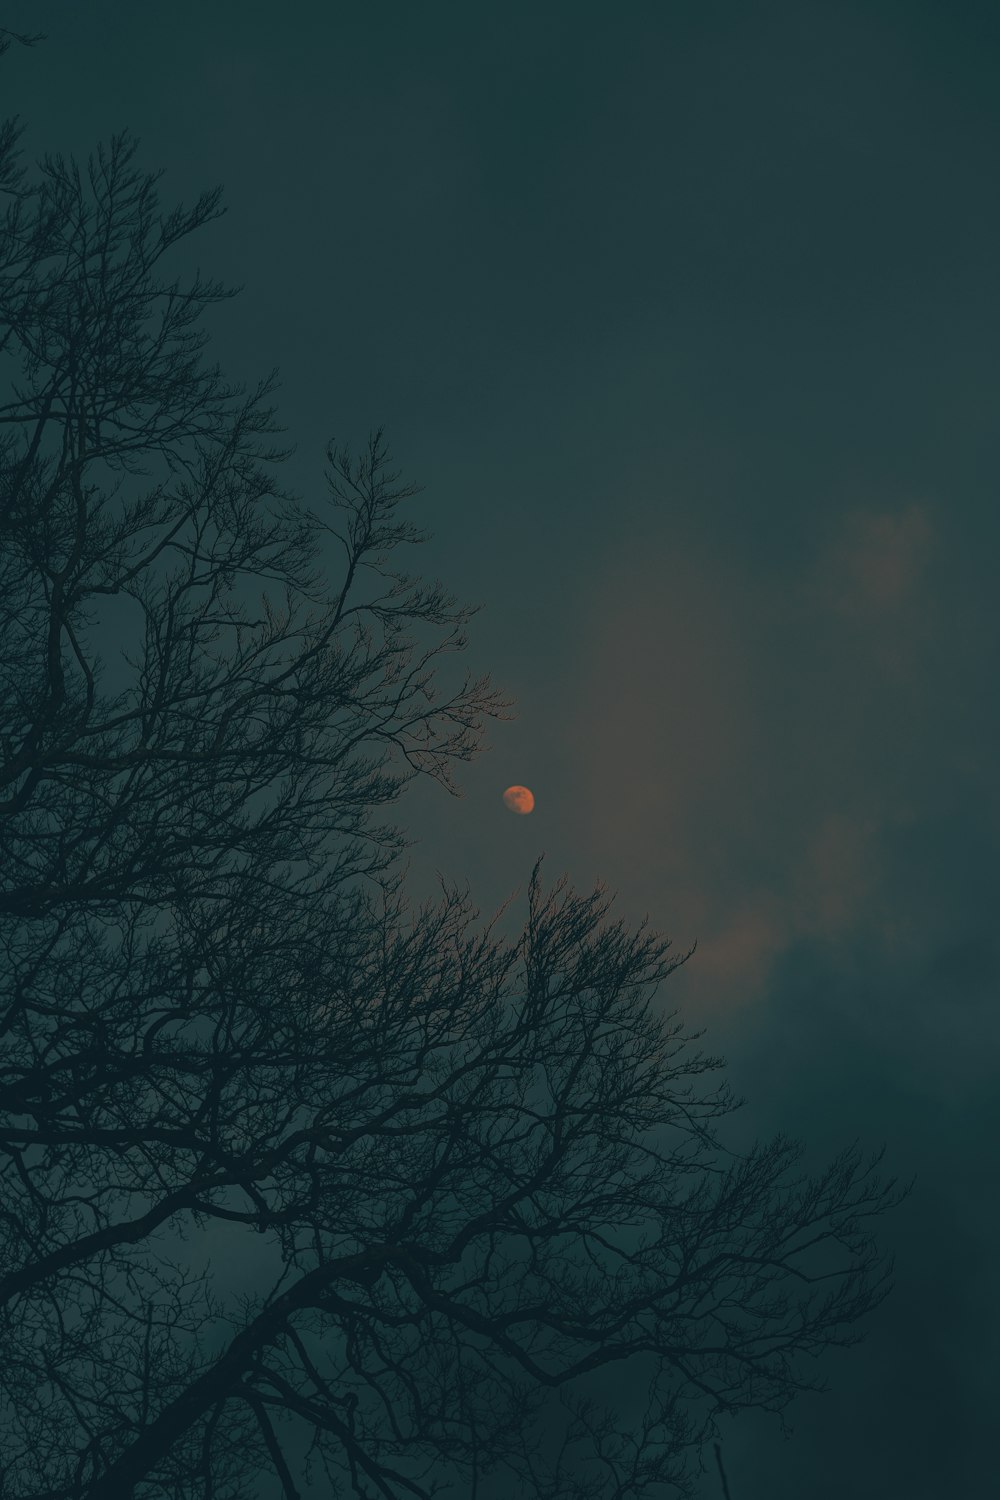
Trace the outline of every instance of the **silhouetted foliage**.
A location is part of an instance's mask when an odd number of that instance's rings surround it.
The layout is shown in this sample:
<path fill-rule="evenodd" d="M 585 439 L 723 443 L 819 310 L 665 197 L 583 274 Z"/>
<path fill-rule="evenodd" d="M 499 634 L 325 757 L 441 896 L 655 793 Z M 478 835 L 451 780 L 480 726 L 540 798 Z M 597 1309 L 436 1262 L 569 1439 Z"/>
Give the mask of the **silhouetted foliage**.
<path fill-rule="evenodd" d="M 410 910 L 395 872 L 402 835 L 379 819 L 413 775 L 449 780 L 503 704 L 485 679 L 444 686 L 445 653 L 461 648 L 468 610 L 396 567 L 400 547 L 418 541 L 379 435 L 357 461 L 331 448 L 326 502 L 310 511 L 278 486 L 268 382 L 247 396 L 201 360 L 200 314 L 227 293 L 214 283 L 169 274 L 170 252 L 219 213 L 217 193 L 166 214 L 123 137 L 86 164 L 50 157 L 32 181 L 19 174 L 8 129 L 0 169 L 11 198 L 0 237 L 0 360 L 11 390 L 0 408 L 0 871 L 2 1494 L 9 1500 L 275 1495 L 627 1497 L 686 1493 L 718 1413 L 783 1406 L 805 1388 L 800 1358 L 857 1338 L 853 1326 L 886 1295 L 887 1275 L 865 1226 L 899 1197 L 851 1147 L 816 1180 L 788 1176 L 799 1150 L 782 1137 L 741 1157 L 721 1146 L 712 1126 L 736 1104 L 726 1088 L 698 1091 L 694 1080 L 720 1065 L 652 1005 L 657 986 L 678 964 L 665 940 L 609 919 L 607 897 L 531 881 L 525 930 L 509 941 L 448 886 L 437 903 Z M 647 1404 L 623 1411 L 606 1379 L 626 1373 Z"/>

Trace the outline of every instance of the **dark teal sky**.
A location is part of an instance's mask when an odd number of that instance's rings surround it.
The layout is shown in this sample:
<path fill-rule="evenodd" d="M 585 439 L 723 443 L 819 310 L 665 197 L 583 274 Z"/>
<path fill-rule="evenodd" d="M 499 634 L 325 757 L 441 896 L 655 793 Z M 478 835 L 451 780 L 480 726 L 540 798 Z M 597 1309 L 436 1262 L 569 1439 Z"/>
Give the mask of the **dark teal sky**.
<path fill-rule="evenodd" d="M 696 956 L 664 993 L 730 1062 L 734 1087 L 749 1098 L 738 1131 L 789 1131 L 824 1157 L 856 1136 L 888 1147 L 888 1167 L 918 1184 L 881 1236 L 897 1257 L 897 1288 L 862 1347 L 826 1359 L 832 1392 L 792 1408 L 790 1442 L 773 1423 L 742 1417 L 725 1441 L 733 1500 L 885 1500 L 985 1494 L 994 1482 L 998 1103 L 996 572 L 1000 443 L 1000 7 L 983 4 L 870 3 L 366 4 L 175 0 L 166 6 L 9 0 L 3 24 L 48 32 L 46 45 L 4 60 L 0 110 L 25 116 L 29 152 L 87 149 L 127 125 L 173 201 L 222 182 L 230 212 L 196 247 L 203 270 L 247 289 L 214 317 L 215 353 L 243 379 L 281 366 L 281 412 L 298 449 L 289 480 L 318 494 L 324 444 L 384 424 L 405 475 L 426 485 L 419 512 L 436 534 L 420 565 L 486 609 L 473 625 L 470 664 L 491 671 L 518 700 L 517 723 L 498 727 L 457 802 L 425 789 L 410 798 L 415 889 L 437 869 L 469 881 L 487 908 L 525 880 L 537 853 L 585 886 L 599 876 Z M 498 798 L 512 780 L 535 788 L 536 814 L 513 819 Z"/>

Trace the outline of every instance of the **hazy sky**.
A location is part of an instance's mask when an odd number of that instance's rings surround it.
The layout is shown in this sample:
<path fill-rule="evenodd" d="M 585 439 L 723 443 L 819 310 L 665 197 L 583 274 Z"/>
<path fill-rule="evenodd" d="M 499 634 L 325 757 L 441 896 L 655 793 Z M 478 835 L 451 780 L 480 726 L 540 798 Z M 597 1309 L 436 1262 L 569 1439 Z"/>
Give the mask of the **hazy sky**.
<path fill-rule="evenodd" d="M 487 908 L 526 879 L 536 854 L 585 886 L 600 876 L 695 956 L 664 993 L 730 1062 L 734 1087 L 749 1098 L 738 1128 L 804 1138 L 817 1163 L 856 1137 L 887 1148 L 887 1168 L 918 1184 L 880 1236 L 897 1257 L 896 1292 L 873 1317 L 867 1343 L 823 1363 L 833 1391 L 792 1408 L 788 1443 L 773 1420 L 739 1419 L 726 1440 L 732 1500 L 941 1499 L 992 1487 L 998 1334 L 997 655 L 998 458 L 1000 454 L 1000 6 L 951 2 L 849 3 L 404 3 L 8 1 L 0 22 L 48 32 L 46 45 L 4 60 L 0 109 L 26 117 L 29 148 L 83 151 L 127 125 L 170 201 L 222 182 L 230 212 L 197 243 L 202 269 L 247 289 L 213 319 L 215 354 L 243 379 L 281 367 L 281 410 L 298 450 L 291 482 L 316 493 L 328 436 L 359 442 L 383 423 L 406 476 L 427 486 L 419 512 L 436 534 L 420 565 L 485 610 L 473 625 L 469 664 L 491 671 L 518 700 L 518 721 L 493 731 L 493 751 L 467 772 L 461 801 L 423 789 L 402 813 L 417 835 L 412 878 L 467 877 Z M 535 790 L 536 812 L 514 818 L 499 801 L 511 781 Z"/>

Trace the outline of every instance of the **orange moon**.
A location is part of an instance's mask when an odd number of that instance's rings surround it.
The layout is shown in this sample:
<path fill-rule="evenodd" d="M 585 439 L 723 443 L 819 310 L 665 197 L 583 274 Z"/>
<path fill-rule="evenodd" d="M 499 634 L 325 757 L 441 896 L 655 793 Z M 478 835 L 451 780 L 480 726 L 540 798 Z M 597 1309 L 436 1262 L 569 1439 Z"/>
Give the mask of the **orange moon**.
<path fill-rule="evenodd" d="M 502 799 L 506 807 L 513 812 L 520 815 L 527 815 L 533 811 L 535 804 L 534 794 L 526 786 L 514 785 L 507 788 L 502 795 Z"/>

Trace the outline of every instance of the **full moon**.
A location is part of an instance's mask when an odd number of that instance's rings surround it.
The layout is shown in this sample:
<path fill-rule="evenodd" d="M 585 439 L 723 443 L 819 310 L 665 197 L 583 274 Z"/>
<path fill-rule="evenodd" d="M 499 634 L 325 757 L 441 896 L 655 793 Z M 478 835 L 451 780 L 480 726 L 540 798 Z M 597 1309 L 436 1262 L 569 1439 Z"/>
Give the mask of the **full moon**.
<path fill-rule="evenodd" d="M 514 785 L 507 788 L 503 794 L 503 801 L 507 808 L 518 815 L 527 815 L 533 811 L 535 804 L 534 794 L 526 786 Z"/>

